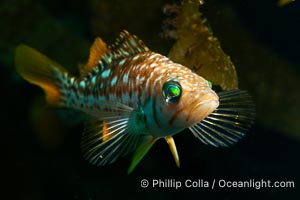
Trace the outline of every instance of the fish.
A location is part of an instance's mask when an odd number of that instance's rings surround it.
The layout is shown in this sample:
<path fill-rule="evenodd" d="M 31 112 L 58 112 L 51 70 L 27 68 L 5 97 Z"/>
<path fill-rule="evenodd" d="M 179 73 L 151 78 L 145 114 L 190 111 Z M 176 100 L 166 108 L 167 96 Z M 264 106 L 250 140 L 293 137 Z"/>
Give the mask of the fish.
<path fill-rule="evenodd" d="M 20 44 L 16 49 L 15 62 L 17 72 L 27 81 L 42 88 L 45 93 L 47 103 L 51 106 L 59 108 L 66 108 L 78 110 L 90 116 L 84 128 L 80 144 L 84 158 L 94 165 L 101 166 L 113 163 L 120 158 L 132 153 L 133 157 L 127 172 L 130 174 L 155 143 L 160 139 L 165 139 L 175 160 L 176 166 L 180 166 L 179 157 L 173 136 L 181 132 L 185 129 L 189 129 L 193 135 L 205 144 L 217 147 L 226 147 L 235 143 L 249 131 L 254 120 L 254 105 L 250 95 L 245 90 L 235 90 L 223 91 L 216 93 L 213 89 L 211 82 L 200 76 L 187 67 L 172 61 L 168 58 L 152 51 L 136 36 L 131 34 L 124 29 L 117 38 L 115 43 L 109 46 L 98 36 L 91 47 L 87 63 L 79 67 L 79 76 L 73 75 L 62 66 L 36 50 L 24 44 Z"/>

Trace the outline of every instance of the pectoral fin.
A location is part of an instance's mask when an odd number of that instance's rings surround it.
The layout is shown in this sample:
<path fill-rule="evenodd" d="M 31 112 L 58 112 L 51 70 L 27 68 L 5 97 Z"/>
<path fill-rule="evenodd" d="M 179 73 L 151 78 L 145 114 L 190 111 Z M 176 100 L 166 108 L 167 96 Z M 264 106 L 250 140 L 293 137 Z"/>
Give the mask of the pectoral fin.
<path fill-rule="evenodd" d="M 114 162 L 121 157 L 122 157 L 135 150 L 140 140 L 140 135 L 136 133 L 136 131 L 130 124 L 132 123 L 131 120 L 134 120 L 132 116 L 135 111 L 131 108 L 121 104 L 107 102 L 103 102 L 98 108 L 86 110 L 85 111 L 91 115 L 95 115 L 95 119 L 91 118 L 87 123 L 81 141 L 81 145 L 83 156 L 93 164 L 100 166 L 113 163 Z"/>
<path fill-rule="evenodd" d="M 158 139 L 159 138 L 153 137 L 148 137 L 145 142 L 136 150 L 132 161 L 130 166 L 127 172 L 129 174 L 134 170 L 137 165 L 142 159 L 150 149 L 153 145 Z"/>
<path fill-rule="evenodd" d="M 211 145 L 217 147 L 227 147 L 235 143 L 244 136 L 246 132 L 248 132 L 255 119 L 255 111 L 253 102 L 250 96 L 246 91 L 238 90 L 232 90 L 228 91 L 225 91 L 218 93 L 219 99 L 219 107 L 208 116 L 196 125 L 189 127 L 189 128 L 196 137 L 206 145 Z"/>
<path fill-rule="evenodd" d="M 180 167 L 180 162 L 178 154 L 174 140 L 172 136 L 169 136 L 165 137 L 165 139 L 167 142 L 174 158 L 175 162 L 177 167 Z"/>

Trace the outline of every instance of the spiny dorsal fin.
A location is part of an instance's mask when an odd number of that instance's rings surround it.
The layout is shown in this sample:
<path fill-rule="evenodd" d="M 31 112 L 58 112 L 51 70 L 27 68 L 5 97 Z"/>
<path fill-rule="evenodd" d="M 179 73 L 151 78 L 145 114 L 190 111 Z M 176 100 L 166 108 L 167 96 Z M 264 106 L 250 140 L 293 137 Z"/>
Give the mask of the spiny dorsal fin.
<path fill-rule="evenodd" d="M 84 76 L 93 71 L 93 69 L 97 66 L 99 61 L 103 59 L 104 56 L 110 52 L 110 51 L 107 47 L 105 42 L 100 38 L 96 38 L 92 46 L 91 46 L 89 58 L 87 64 L 79 67 L 80 73 L 83 77 Z"/>
<path fill-rule="evenodd" d="M 128 56 L 144 52 L 149 51 L 149 48 L 144 44 L 142 40 L 141 40 L 136 36 L 129 33 L 128 31 L 124 30 L 123 30 L 120 34 L 118 38 L 116 40 L 115 44 L 114 44 L 109 47 L 112 52 L 113 53 L 115 58 L 125 57 Z"/>
<path fill-rule="evenodd" d="M 149 49 L 137 36 L 133 35 L 131 35 L 128 31 L 124 30 L 120 33 L 120 34 L 115 43 L 111 46 L 107 47 L 105 42 L 100 38 L 96 38 L 96 39 L 92 46 L 90 50 L 90 56 L 88 61 L 86 65 L 83 65 L 79 67 L 80 72 L 81 76 L 84 76 L 93 71 L 94 68 L 101 62 L 102 66 L 100 70 L 104 70 L 105 66 L 111 64 L 113 60 L 126 57 L 132 55 L 133 55 L 144 52 L 149 51 Z"/>

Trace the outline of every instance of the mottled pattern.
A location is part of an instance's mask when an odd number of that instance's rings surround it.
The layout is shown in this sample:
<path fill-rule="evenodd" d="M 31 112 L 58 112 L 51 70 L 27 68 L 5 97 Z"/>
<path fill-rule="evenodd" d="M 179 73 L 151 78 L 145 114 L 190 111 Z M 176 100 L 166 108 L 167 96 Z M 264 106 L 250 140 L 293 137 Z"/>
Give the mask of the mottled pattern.
<path fill-rule="evenodd" d="M 177 165 L 179 167 L 179 159 L 172 135 L 176 134 L 186 128 L 190 128 L 194 135 L 205 143 L 217 146 L 224 146 L 237 141 L 249 127 L 245 120 L 252 120 L 254 116 L 247 114 L 252 112 L 252 105 L 249 97 L 246 93 L 237 91 L 224 93 L 219 97 L 224 106 L 219 108 L 219 98 L 212 89 L 208 81 L 194 73 L 189 69 L 173 62 L 164 56 L 150 51 L 137 37 L 123 31 L 115 44 L 109 47 L 98 37 L 92 46 L 87 64 L 81 67 L 79 77 L 72 76 L 62 67 L 28 46 L 22 45 L 17 49 L 16 63 L 18 71 L 26 80 L 43 88 L 46 93 L 47 101 L 54 105 L 67 107 L 80 110 L 92 116 L 87 124 L 81 141 L 81 145 L 84 156 L 93 164 L 102 165 L 115 162 L 119 157 L 136 150 L 129 174 L 158 138 L 165 138 L 169 145 Z"/>
<path fill-rule="evenodd" d="M 118 102 L 129 106 L 136 109 L 140 106 L 149 113 L 146 115 L 153 119 L 154 124 L 157 128 L 161 127 L 159 122 L 161 120 L 157 113 L 162 111 L 166 106 L 158 97 L 161 97 L 163 84 L 170 78 L 174 78 L 179 81 L 182 86 L 183 91 L 181 105 L 173 108 L 169 113 L 173 113 L 168 120 L 168 124 L 172 125 L 177 115 L 183 110 L 199 102 L 199 97 L 208 93 L 211 91 L 206 80 L 199 76 L 191 72 L 191 70 L 181 65 L 174 63 L 164 56 L 149 51 L 141 53 L 125 58 L 113 60 L 109 65 L 103 67 L 104 64 L 100 61 L 98 66 L 87 76 L 82 78 L 78 78 L 72 77 L 68 79 L 67 83 L 65 103 L 66 105 L 84 110 L 100 105 L 104 101 Z"/>
<path fill-rule="evenodd" d="M 207 106 L 207 111 L 203 112 L 203 107 L 200 114 L 199 105 L 208 101 L 218 101 L 218 97 L 211 89 L 207 81 L 187 68 L 179 64 L 174 63 L 166 57 L 150 51 L 139 39 L 124 32 L 117 40 L 115 44 L 110 47 L 110 51 L 99 60 L 93 70 L 83 77 L 68 77 L 68 74 L 64 74 L 64 80 L 67 80 L 62 92 L 65 96 L 64 100 L 64 104 L 70 107 L 82 110 L 98 117 L 96 109 L 101 112 L 107 110 L 106 105 L 111 106 L 110 102 L 116 102 L 130 107 L 134 109 L 143 111 L 145 121 L 143 122 L 146 129 L 139 131 L 159 136 L 171 135 L 200 121 L 217 107 L 217 103 Z M 170 105 L 164 99 L 162 90 L 164 83 L 170 80 L 178 82 L 181 86 L 182 90 L 182 94 L 179 101 L 176 105 Z"/>

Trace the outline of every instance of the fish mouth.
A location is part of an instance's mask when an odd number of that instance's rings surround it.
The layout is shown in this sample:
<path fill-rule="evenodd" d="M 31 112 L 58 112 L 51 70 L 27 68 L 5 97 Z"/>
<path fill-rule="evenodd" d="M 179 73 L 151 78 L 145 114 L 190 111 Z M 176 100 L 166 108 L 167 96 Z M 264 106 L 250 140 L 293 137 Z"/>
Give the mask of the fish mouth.
<path fill-rule="evenodd" d="M 216 109 L 219 105 L 219 99 L 217 95 L 211 96 L 213 95 L 207 95 L 208 97 L 201 101 L 196 104 L 191 108 L 187 118 L 186 117 L 186 121 L 193 120 L 191 121 L 195 121 L 195 123 L 198 123 Z M 191 120 L 192 116 L 196 116 L 197 119 L 192 119 Z"/>
<path fill-rule="evenodd" d="M 203 113 L 203 115 L 207 116 L 207 115 L 215 110 L 219 105 L 219 101 L 217 100 L 206 100 L 206 101 L 199 103 L 196 105 L 195 106 L 192 110 L 194 110 L 191 112 L 195 112 L 195 111 L 199 112 L 199 111 Z"/>
<path fill-rule="evenodd" d="M 218 95 L 213 92 L 208 94 L 201 98 L 203 99 L 195 105 L 194 105 L 192 109 L 191 109 L 192 111 L 198 109 L 200 107 L 209 107 L 209 106 L 214 108 L 215 110 L 218 107 L 219 103 L 219 99 Z"/>

